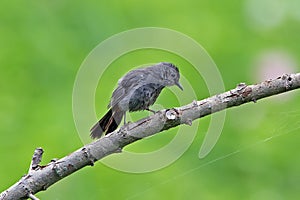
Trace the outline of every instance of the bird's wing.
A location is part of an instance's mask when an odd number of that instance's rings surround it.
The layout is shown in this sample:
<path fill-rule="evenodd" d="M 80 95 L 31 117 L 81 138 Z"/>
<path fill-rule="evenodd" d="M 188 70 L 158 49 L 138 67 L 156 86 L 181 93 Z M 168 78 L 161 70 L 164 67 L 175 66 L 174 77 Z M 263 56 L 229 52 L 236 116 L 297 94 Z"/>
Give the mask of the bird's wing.
<path fill-rule="evenodd" d="M 122 100 L 120 99 L 123 99 L 126 94 L 126 93 L 125 89 L 119 86 L 113 91 L 113 93 L 110 101 L 110 105 L 109 103 L 108 107 L 112 107 L 117 104 Z"/>
<path fill-rule="evenodd" d="M 129 72 L 123 77 L 118 81 L 118 86 L 113 92 L 109 106 L 110 107 L 112 107 L 120 102 L 124 97 L 130 93 L 130 91 L 135 90 L 137 86 L 142 85 L 146 80 L 148 75 L 142 70 L 144 69 L 137 69 Z"/>

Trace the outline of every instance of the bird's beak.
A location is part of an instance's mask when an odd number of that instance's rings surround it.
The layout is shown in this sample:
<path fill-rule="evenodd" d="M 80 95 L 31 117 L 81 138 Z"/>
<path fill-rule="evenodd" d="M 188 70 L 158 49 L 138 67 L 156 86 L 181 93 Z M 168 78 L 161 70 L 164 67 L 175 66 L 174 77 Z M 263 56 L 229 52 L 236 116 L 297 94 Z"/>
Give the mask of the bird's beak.
<path fill-rule="evenodd" d="M 178 86 L 182 91 L 183 89 L 182 85 L 178 82 L 177 81 L 176 86 Z"/>

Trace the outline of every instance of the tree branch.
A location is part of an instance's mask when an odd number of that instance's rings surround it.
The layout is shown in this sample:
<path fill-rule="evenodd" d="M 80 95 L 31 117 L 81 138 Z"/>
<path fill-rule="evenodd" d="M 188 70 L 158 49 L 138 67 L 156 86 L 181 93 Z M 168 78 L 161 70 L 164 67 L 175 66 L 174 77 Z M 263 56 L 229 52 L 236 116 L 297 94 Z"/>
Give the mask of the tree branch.
<path fill-rule="evenodd" d="M 110 154 L 120 152 L 125 146 L 138 140 L 182 124 L 186 124 L 191 125 L 194 120 L 230 107 L 237 106 L 249 102 L 255 102 L 260 99 L 277 94 L 300 88 L 300 73 L 296 74 L 284 75 L 273 80 L 267 80 L 258 84 L 248 86 L 244 83 L 238 84 L 236 88 L 231 90 L 205 99 L 200 101 L 195 101 L 190 104 L 177 108 L 161 110 L 150 116 L 133 123 L 129 123 L 108 135 L 93 142 L 58 160 L 54 160 L 45 166 L 39 165 L 43 151 L 41 148 L 36 148 L 30 168 L 29 173 L 21 178 L 18 182 L 13 185 L 8 189 L 0 194 L 0 200 L 19 199 L 29 198 L 34 199 L 38 199 L 33 194 L 46 189 L 53 184 L 76 171 L 86 166 L 91 165 L 98 160 Z"/>
<path fill-rule="evenodd" d="M 38 168 L 40 163 L 42 159 L 43 152 L 44 152 L 42 148 L 40 147 L 39 147 L 35 149 L 32 159 L 28 173 L 30 174 L 32 171 Z"/>

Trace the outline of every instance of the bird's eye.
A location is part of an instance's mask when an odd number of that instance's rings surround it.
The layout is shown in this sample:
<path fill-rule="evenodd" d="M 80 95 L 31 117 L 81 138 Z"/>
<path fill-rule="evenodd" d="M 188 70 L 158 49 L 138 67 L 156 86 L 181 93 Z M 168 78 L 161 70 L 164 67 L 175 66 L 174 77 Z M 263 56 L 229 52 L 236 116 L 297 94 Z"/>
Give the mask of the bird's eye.
<path fill-rule="evenodd" d="M 175 78 L 173 77 L 177 76 L 173 73 L 171 75 L 171 77 Z"/>

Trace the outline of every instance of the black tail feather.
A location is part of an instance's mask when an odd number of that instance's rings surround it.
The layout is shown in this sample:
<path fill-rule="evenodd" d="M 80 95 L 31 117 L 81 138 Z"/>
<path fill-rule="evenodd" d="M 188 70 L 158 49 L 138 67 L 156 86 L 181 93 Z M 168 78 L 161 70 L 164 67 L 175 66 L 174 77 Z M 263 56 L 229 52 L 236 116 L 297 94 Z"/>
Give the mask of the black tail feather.
<path fill-rule="evenodd" d="M 91 138 L 95 139 L 96 138 L 100 138 L 104 132 L 107 134 L 116 130 L 121 121 L 123 116 L 123 112 L 118 109 L 110 109 L 90 130 L 91 134 L 90 133 Z"/>

